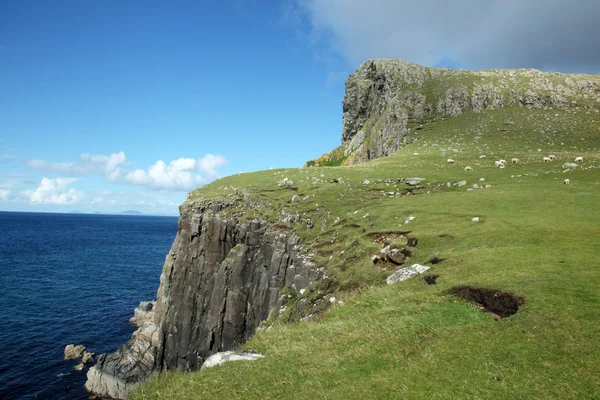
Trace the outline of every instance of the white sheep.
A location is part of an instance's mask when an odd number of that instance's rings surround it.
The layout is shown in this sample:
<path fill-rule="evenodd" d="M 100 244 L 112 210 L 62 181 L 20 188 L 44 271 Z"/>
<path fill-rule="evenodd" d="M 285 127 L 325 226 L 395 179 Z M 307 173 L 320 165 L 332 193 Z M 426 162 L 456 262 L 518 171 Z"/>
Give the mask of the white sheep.
<path fill-rule="evenodd" d="M 447 163 L 452 164 L 456 162 L 452 159 L 447 159 Z"/>
<path fill-rule="evenodd" d="M 511 161 L 513 163 L 519 163 L 520 161 L 520 159 L 516 158 L 512 158 Z"/>
<path fill-rule="evenodd" d="M 501 168 L 503 168 L 505 164 L 503 161 L 504 160 L 497 160 L 499 161 L 495 161 L 495 166 Z"/>
<path fill-rule="evenodd" d="M 543 161 L 546 162 L 550 162 L 553 160 L 549 157 L 543 157 Z"/>
<path fill-rule="evenodd" d="M 576 158 L 575 161 L 575 162 L 580 163 L 584 162 L 583 161 L 583 157 L 580 156 Z"/>
<path fill-rule="evenodd" d="M 501 169 L 505 168 L 505 164 L 501 163 L 500 162 L 499 168 Z"/>
<path fill-rule="evenodd" d="M 556 158 L 556 156 L 551 154 L 551 155 L 548 156 L 553 162 Z"/>
<path fill-rule="evenodd" d="M 466 171 L 472 171 L 473 169 L 472 167 L 468 166 L 467 166 L 463 169 Z"/>
<path fill-rule="evenodd" d="M 507 160 L 502 159 L 498 161 L 504 164 L 508 163 L 505 161 Z"/>
<path fill-rule="evenodd" d="M 569 179 L 565 179 L 564 182 L 564 184 L 569 185 L 570 184 L 570 180 Z"/>

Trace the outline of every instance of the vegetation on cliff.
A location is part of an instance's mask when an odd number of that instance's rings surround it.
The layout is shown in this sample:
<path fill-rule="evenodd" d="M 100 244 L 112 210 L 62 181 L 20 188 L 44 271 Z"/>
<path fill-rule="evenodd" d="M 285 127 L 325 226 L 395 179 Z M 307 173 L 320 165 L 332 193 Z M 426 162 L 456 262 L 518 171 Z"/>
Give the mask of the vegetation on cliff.
<path fill-rule="evenodd" d="M 265 355 L 260 361 L 231 363 L 199 372 L 162 374 L 143 383 L 130 397 L 134 399 L 260 398 L 287 399 L 309 398 L 498 399 L 533 398 L 556 399 L 590 399 L 600 397 L 600 380 L 598 376 L 600 300 L 600 253 L 596 250 L 600 217 L 600 101 L 586 90 L 564 97 L 568 104 L 546 103 L 532 108 L 518 102 L 476 110 L 465 108 L 459 114 L 422 118 L 407 142 L 394 154 L 356 165 L 342 167 L 271 170 L 225 177 L 192 193 L 183 208 L 212 199 L 235 204 L 223 212 L 245 220 L 264 219 L 283 231 L 294 230 L 317 268 L 322 268 L 326 275 L 301 294 L 290 287 L 281 293 L 290 299 L 280 318 L 268 324 L 243 346 Z M 386 262 L 373 264 L 371 257 L 400 233 L 420 239 L 408 263 L 427 264 L 438 278 L 433 286 L 418 278 L 385 287 L 385 279 L 396 267 Z M 525 298 L 517 314 L 500 320 L 472 303 L 448 294 L 448 290 L 461 284 L 509 291 Z M 448 92 L 448 87 L 438 88 L 431 79 L 420 85 L 427 100 Z M 481 73 L 448 73 L 456 82 L 470 85 Z M 295 324 L 283 323 L 320 312 L 326 308 L 311 309 L 308 304 L 330 305 L 330 311 Z M 507 159 L 506 168 L 496 168 L 494 160 Z M 406 178 L 425 178 L 421 183 L 410 185 Z M 578 157 L 583 157 L 583 163 L 566 167 Z M 543 162 L 549 154 L 557 158 L 552 162 Z M 511 90 L 499 85 L 503 95 Z M 410 72 L 418 78 L 421 69 Z"/>

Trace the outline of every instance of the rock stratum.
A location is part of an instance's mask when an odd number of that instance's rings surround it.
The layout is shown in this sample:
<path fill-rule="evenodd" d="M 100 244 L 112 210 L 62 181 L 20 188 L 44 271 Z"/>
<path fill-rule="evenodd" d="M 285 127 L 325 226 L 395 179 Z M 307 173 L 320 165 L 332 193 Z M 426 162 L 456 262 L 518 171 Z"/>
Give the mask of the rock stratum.
<path fill-rule="evenodd" d="M 299 237 L 290 231 L 281 231 L 265 220 L 240 221 L 236 216 L 223 214 L 236 204 L 208 199 L 197 199 L 181 205 L 177 236 L 165 261 L 155 304 L 150 311 L 136 312 L 136 323 L 139 327 L 128 342 L 115 353 L 101 355 L 87 375 L 86 390 L 98 396 L 122 399 L 132 387 L 155 372 L 174 370 L 197 370 L 210 355 L 236 347 L 253 335 L 260 322 L 270 317 L 276 318 L 285 297 L 280 294 L 285 286 L 301 290 L 307 286 L 313 275 L 312 263 L 304 256 Z"/>
<path fill-rule="evenodd" d="M 478 112 L 514 106 L 540 109 L 549 108 L 597 108 L 600 103 L 600 84 L 596 76 L 542 72 L 534 69 L 509 69 L 469 71 L 420 66 L 406 61 L 381 59 L 365 61 L 347 80 L 343 108 L 342 143 L 339 147 L 315 160 L 307 161 L 306 166 L 330 166 L 358 164 L 369 160 L 388 156 L 418 139 L 418 132 L 424 125 L 437 119 L 455 116 L 467 111 Z"/>

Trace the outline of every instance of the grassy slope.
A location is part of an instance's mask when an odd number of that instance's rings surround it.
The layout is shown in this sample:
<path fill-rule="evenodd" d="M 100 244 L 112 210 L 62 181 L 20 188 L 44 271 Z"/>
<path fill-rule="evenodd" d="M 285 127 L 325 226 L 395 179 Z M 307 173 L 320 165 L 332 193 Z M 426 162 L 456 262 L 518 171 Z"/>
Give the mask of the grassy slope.
<path fill-rule="evenodd" d="M 313 323 L 279 324 L 260 332 L 243 347 L 265 354 L 267 358 L 254 362 L 238 362 L 195 373 L 170 373 L 147 381 L 130 397 L 134 399 L 281 398 L 526 399 L 600 399 L 600 326 L 600 252 L 598 246 L 600 219 L 600 115 L 583 111 L 551 111 L 508 108 L 476 114 L 471 112 L 424 126 L 418 141 L 393 156 L 353 167 L 279 170 L 237 175 L 219 180 L 191 196 L 223 197 L 239 186 L 273 206 L 252 211 L 274 220 L 277 209 L 297 210 L 316 222 L 313 230 L 300 223 L 294 228 L 311 244 L 318 265 L 325 265 L 340 286 L 337 297 L 346 301 Z M 378 285 L 389 272 L 373 266 L 368 257 L 381 248 L 368 237 L 368 232 L 410 229 L 420 240 L 413 262 L 424 263 L 434 255 L 448 258 L 430 271 L 440 275 L 437 286 L 428 286 L 419 278 L 387 287 Z M 516 315 L 500 321 L 442 292 L 455 284 L 471 284 L 512 291 L 525 297 L 527 302 Z M 381 192 L 401 191 L 405 186 L 384 183 L 386 179 L 420 176 L 430 185 L 418 195 L 390 199 Z M 494 168 L 494 159 L 520 157 L 521 163 L 502 169 Z M 582 155 L 586 163 L 573 171 L 563 172 L 562 164 Z M 276 182 L 286 176 L 295 182 L 296 191 L 278 189 Z M 465 179 L 468 186 L 447 188 L 446 183 Z M 553 153 L 559 158 L 553 163 L 542 163 L 542 156 Z M 489 188 L 466 192 L 473 183 L 493 185 Z M 290 202 L 293 195 L 311 196 L 310 201 Z M 351 293 L 350 288 L 372 286 L 369 290 Z M 417 218 L 409 225 L 401 224 L 410 214 Z M 331 178 L 342 178 L 342 184 L 330 183 Z M 456 164 L 446 164 L 446 158 L 456 159 Z M 572 180 L 570 185 L 562 184 L 564 177 Z M 469 164 L 475 171 L 463 171 Z M 478 215 L 481 222 L 470 221 Z"/>

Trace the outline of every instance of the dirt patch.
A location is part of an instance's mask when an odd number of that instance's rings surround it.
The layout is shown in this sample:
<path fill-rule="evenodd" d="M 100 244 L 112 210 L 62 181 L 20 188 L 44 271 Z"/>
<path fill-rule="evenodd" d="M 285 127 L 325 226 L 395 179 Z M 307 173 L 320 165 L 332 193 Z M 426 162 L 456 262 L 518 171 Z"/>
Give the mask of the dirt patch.
<path fill-rule="evenodd" d="M 460 297 L 469 301 L 473 301 L 481 306 L 488 312 L 500 318 L 505 318 L 515 314 L 518 310 L 520 306 L 524 304 L 525 299 L 512 293 L 491 289 L 474 287 L 466 285 L 459 285 L 448 290 L 447 293 Z"/>
<path fill-rule="evenodd" d="M 327 247 L 343 242 L 345 239 L 345 237 L 339 237 L 335 239 L 335 240 L 318 244 L 313 246 L 313 248 L 319 249 L 322 248 Z"/>
<path fill-rule="evenodd" d="M 427 285 L 436 285 L 437 283 L 437 278 L 440 276 L 436 274 L 437 275 L 425 275 L 423 278 Z"/>
<path fill-rule="evenodd" d="M 411 239 L 406 236 L 412 232 L 410 231 L 392 231 L 388 232 L 378 232 L 370 233 L 369 235 L 373 241 L 379 244 L 384 244 L 394 239 L 398 239 L 403 237 L 409 239 Z"/>
<path fill-rule="evenodd" d="M 428 263 L 435 264 L 434 265 L 446 260 L 446 258 L 442 258 L 434 257 L 428 261 Z"/>

